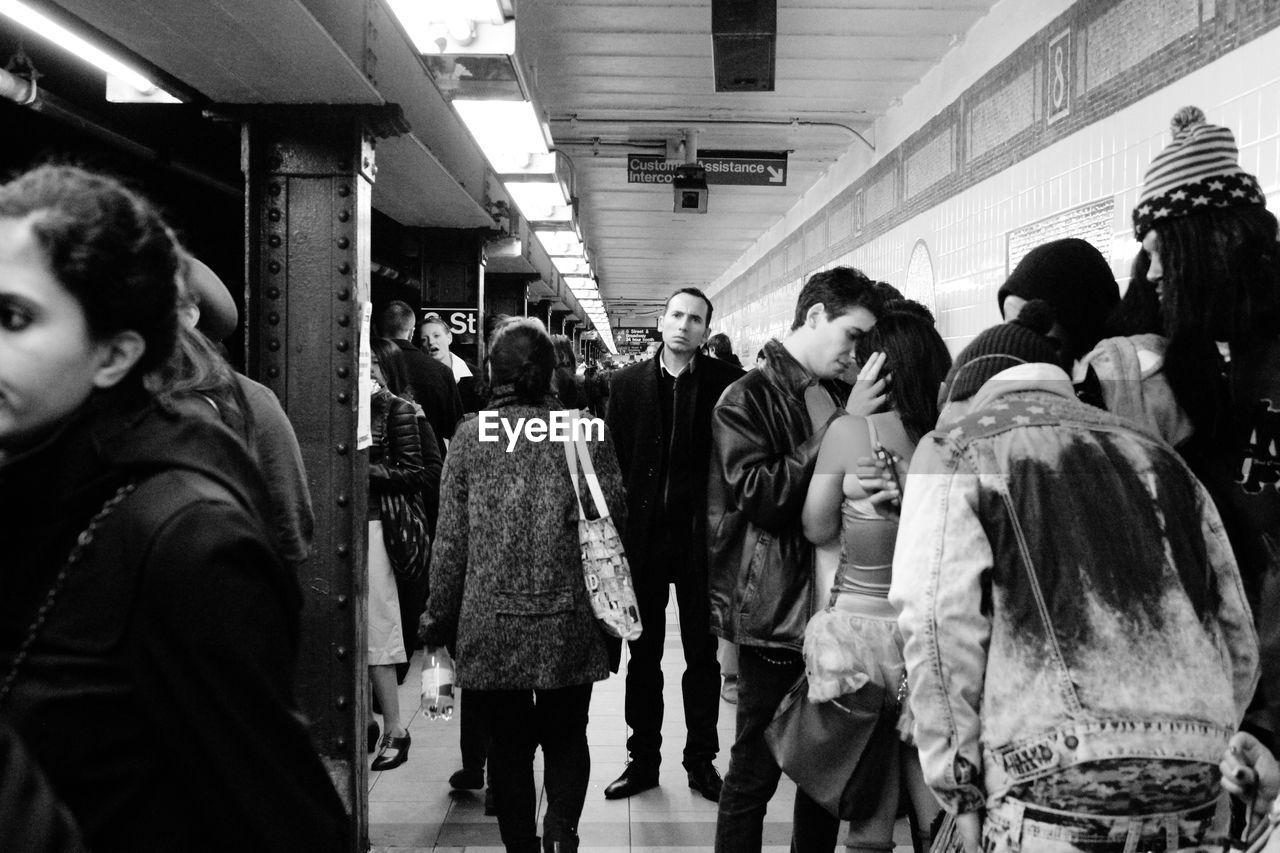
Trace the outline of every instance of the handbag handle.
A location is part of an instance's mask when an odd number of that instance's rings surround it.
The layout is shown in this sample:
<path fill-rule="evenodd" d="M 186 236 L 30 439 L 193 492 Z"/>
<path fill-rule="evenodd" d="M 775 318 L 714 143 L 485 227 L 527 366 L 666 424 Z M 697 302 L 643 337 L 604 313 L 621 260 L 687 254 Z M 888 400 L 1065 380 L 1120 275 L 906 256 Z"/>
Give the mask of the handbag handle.
<path fill-rule="evenodd" d="M 564 447 L 579 512 L 579 518 L 585 520 L 586 516 L 580 493 L 578 470 L 578 461 L 580 457 L 582 466 L 598 517 L 602 519 L 608 517 L 610 513 L 586 442 L 576 429 L 571 429 L 572 441 L 561 442 Z M 576 424 L 580 418 L 580 410 L 574 410 L 573 424 Z"/>

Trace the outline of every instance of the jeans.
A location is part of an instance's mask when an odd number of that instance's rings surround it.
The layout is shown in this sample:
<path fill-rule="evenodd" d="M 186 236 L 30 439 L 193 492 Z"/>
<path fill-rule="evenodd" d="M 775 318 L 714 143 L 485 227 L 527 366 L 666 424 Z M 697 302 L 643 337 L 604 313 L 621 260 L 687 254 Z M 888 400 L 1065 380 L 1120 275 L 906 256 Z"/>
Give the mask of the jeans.
<path fill-rule="evenodd" d="M 719 711 L 720 671 L 716 656 L 718 640 L 710 631 L 706 586 L 685 576 L 675 581 L 681 636 L 686 666 L 681 682 L 687 735 L 684 756 L 684 765 L 713 761 L 720 747 L 716 728 Z M 664 716 L 662 660 L 665 630 L 665 614 L 671 585 L 661 578 L 637 589 L 643 629 L 640 639 L 629 643 L 630 657 L 626 678 L 625 718 L 633 732 L 626 743 L 633 762 L 657 769 L 660 762 L 661 730 Z"/>
<path fill-rule="evenodd" d="M 717 853 L 755 853 L 761 850 L 763 821 L 769 801 L 775 792 L 782 772 L 763 738 L 764 732 L 782 699 L 804 671 L 803 661 L 798 652 L 771 649 L 762 653 L 781 664 L 770 662 L 754 647 L 740 645 L 736 734 L 720 799 L 714 848 Z M 796 853 L 831 853 L 835 849 L 840 821 L 802 792 L 797 790 L 794 803 L 792 850 Z"/>
<path fill-rule="evenodd" d="M 477 713 L 490 734 L 489 773 L 501 837 L 508 850 L 532 849 L 537 840 L 537 793 L 533 776 L 533 755 L 539 743 L 543 750 L 547 810 L 544 820 L 544 837 L 561 840 L 575 835 L 589 785 L 590 759 L 586 732 L 592 683 L 557 689 L 543 690 L 467 690 L 470 713 Z"/>
<path fill-rule="evenodd" d="M 1162 853 L 1222 848 L 1220 842 L 1210 842 L 1208 836 L 1214 835 L 1226 812 L 1219 812 L 1223 798 L 1197 807 L 1179 811 L 1138 816 L 1107 816 L 1064 811 L 1040 807 L 1006 796 L 990 807 L 985 816 L 982 847 L 985 853 L 1018 853 L 1023 850 L 1047 853 Z"/>

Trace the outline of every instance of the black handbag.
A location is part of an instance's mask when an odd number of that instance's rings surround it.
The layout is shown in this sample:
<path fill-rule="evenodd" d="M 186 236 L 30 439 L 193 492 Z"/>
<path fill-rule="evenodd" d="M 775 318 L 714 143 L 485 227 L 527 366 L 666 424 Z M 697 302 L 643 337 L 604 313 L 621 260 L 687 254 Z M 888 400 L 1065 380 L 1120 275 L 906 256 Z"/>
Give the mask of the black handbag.
<path fill-rule="evenodd" d="M 899 706 L 897 696 L 872 681 L 856 691 L 821 703 L 808 702 L 808 680 L 803 675 L 783 699 L 772 721 L 765 730 L 765 739 L 779 766 L 808 796 L 832 814 L 844 820 L 860 820 L 873 816 L 879 801 L 886 767 L 899 743 L 896 727 Z"/>
<path fill-rule="evenodd" d="M 424 502 L 421 493 L 414 492 L 406 494 L 381 493 L 378 497 L 383 540 L 393 572 L 398 579 L 409 581 L 417 581 L 427 569 L 431 545 Z"/>

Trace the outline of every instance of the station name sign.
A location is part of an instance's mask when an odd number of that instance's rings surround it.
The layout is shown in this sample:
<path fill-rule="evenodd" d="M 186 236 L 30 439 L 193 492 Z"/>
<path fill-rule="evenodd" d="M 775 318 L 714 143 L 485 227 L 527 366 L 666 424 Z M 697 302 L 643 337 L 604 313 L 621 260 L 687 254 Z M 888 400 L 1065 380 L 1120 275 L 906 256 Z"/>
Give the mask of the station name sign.
<path fill-rule="evenodd" d="M 649 327 L 620 327 L 614 329 L 614 340 L 620 354 L 642 354 L 647 351 L 650 344 L 661 341 L 661 332 L 655 328 Z"/>
<path fill-rule="evenodd" d="M 474 334 L 478 333 L 479 313 L 478 308 L 444 307 L 437 307 L 423 306 L 418 314 L 419 318 L 424 318 L 429 314 L 436 314 L 444 320 L 451 334 Z M 419 319 L 419 327 L 423 321 Z"/>
<path fill-rule="evenodd" d="M 786 187 L 788 153 L 780 152 L 707 150 L 700 153 L 696 164 L 705 168 L 707 185 L 773 186 Z M 685 163 L 667 159 L 661 154 L 632 153 L 627 156 L 627 182 L 635 183 L 672 184 L 677 169 Z"/>

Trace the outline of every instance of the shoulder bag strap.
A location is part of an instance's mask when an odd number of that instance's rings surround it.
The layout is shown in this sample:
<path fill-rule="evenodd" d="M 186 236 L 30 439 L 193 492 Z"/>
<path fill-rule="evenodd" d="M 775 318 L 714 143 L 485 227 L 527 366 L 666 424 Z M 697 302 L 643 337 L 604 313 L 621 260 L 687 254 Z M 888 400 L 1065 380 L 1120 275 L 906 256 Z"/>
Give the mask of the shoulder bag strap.
<path fill-rule="evenodd" d="M 578 506 L 579 518 L 585 520 L 585 510 L 580 495 L 580 484 L 576 449 L 573 441 L 563 441 L 562 444 L 566 458 L 569 472 L 573 487 L 574 496 Z"/>
<path fill-rule="evenodd" d="M 566 442 L 566 445 L 575 444 L 580 458 L 590 492 L 594 501 L 598 517 L 602 519 L 608 517 L 610 513 L 597 475 L 594 468 L 594 464 L 585 438 L 574 429 L 573 442 Z"/>
<path fill-rule="evenodd" d="M 867 427 L 870 442 L 873 452 L 880 448 L 877 430 L 870 416 L 868 416 L 863 419 Z"/>

